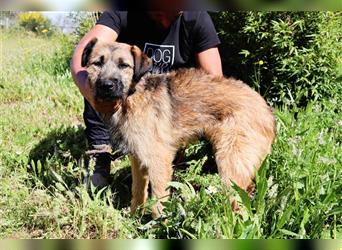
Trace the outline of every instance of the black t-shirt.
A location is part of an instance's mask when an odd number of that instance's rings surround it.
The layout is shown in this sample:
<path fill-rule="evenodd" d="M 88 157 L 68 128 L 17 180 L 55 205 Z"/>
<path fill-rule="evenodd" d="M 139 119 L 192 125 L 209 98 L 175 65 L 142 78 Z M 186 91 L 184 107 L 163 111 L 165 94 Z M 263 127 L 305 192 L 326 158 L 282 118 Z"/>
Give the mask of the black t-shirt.
<path fill-rule="evenodd" d="M 97 23 L 108 27 L 114 30 L 118 35 L 117 41 L 139 46 L 138 47 L 145 53 L 153 59 L 154 64 L 151 73 L 164 73 L 176 68 L 185 67 L 191 67 L 195 66 L 195 54 L 217 46 L 220 42 L 211 19 L 207 12 L 199 11 L 200 12 L 190 11 L 181 12 L 168 29 L 160 29 L 158 25 L 144 12 L 134 12 L 106 11 L 101 16 Z"/>

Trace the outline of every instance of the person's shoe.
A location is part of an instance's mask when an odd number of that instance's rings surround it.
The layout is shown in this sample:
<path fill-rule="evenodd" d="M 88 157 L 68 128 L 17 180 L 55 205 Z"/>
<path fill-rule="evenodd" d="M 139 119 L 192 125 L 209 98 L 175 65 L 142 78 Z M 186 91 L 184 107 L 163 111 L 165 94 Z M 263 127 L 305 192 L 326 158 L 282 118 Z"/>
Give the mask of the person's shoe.
<path fill-rule="evenodd" d="M 103 153 L 98 153 L 94 154 L 95 161 L 95 165 L 93 175 L 89 176 L 86 181 L 89 191 L 91 183 L 96 189 L 101 189 L 109 185 L 110 183 L 109 179 L 110 173 L 111 158 L 111 154 L 107 152 L 101 152 Z"/>
<path fill-rule="evenodd" d="M 95 173 L 91 176 L 90 175 L 90 180 L 94 187 L 99 188 L 97 189 L 101 189 L 109 185 L 109 182 L 108 177 L 104 176 L 100 173 L 93 172 Z"/>

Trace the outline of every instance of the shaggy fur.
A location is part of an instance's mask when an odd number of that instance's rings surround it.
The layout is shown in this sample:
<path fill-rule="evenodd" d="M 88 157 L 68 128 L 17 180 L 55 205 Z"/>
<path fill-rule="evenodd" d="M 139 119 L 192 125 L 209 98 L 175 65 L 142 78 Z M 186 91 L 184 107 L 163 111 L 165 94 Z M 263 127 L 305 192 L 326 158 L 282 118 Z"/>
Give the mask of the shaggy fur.
<path fill-rule="evenodd" d="M 147 74 L 151 61 L 137 47 L 119 43 L 107 44 L 93 41 L 84 52 L 85 58 L 84 65 L 88 67 L 89 81 L 95 96 L 95 109 L 102 113 L 105 123 L 109 126 L 113 141 L 120 150 L 131 155 L 133 183 L 131 208 L 132 212 L 146 201 L 148 183 L 151 184 L 152 196 L 157 198 L 158 202 L 153 208 L 152 213 L 154 217 L 159 217 L 163 209 L 162 202 L 166 200 L 169 194 L 167 187 L 172 175 L 172 162 L 179 147 L 185 145 L 195 138 L 204 136 L 212 143 L 219 172 L 223 182 L 228 186 L 233 182 L 245 190 L 252 184 L 255 173 L 266 156 L 271 150 L 271 146 L 275 137 L 275 121 L 271 109 L 260 95 L 242 82 L 231 78 L 216 77 L 195 69 L 183 69 L 160 75 L 153 75 Z M 101 92 L 101 82 L 112 77 L 119 79 L 114 86 L 111 90 L 113 96 L 121 96 L 113 98 L 103 98 L 96 94 Z M 103 64 L 98 67 L 91 64 L 103 56 Z M 120 67 L 121 61 L 125 61 L 125 67 Z M 117 89 L 124 89 L 119 94 Z"/>

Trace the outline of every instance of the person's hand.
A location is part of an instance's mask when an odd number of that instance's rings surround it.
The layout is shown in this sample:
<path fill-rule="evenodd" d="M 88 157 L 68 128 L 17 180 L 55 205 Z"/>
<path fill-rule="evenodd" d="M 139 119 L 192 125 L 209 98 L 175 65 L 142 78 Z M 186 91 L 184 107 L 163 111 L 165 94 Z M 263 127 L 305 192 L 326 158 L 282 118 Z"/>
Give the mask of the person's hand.
<path fill-rule="evenodd" d="M 93 90 L 90 86 L 88 79 L 82 84 L 84 84 L 84 88 L 83 93 L 82 93 L 86 100 L 90 103 L 93 108 L 95 108 L 95 95 Z"/>
<path fill-rule="evenodd" d="M 112 101 L 106 101 L 100 100 L 95 98 L 95 94 L 93 89 L 91 87 L 88 78 L 88 74 L 86 70 L 82 70 L 76 73 L 75 81 L 77 81 L 77 85 L 79 88 L 81 93 L 95 110 L 101 113 L 107 114 L 111 114 L 115 112 L 119 106 L 120 102 L 120 100 Z"/>
<path fill-rule="evenodd" d="M 88 79 L 88 74 L 86 70 L 81 70 L 77 72 L 73 75 L 74 79 L 74 80 L 77 84 L 81 93 L 91 105 L 93 108 L 94 106 L 95 100 L 95 96 L 93 91 L 91 87 L 90 86 Z"/>

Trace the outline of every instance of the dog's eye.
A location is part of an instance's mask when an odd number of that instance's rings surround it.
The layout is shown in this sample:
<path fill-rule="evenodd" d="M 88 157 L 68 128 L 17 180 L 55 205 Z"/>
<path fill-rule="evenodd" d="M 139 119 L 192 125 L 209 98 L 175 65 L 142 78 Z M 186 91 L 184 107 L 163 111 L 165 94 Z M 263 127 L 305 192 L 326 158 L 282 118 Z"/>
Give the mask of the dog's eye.
<path fill-rule="evenodd" d="M 104 64 L 100 61 L 96 61 L 92 63 L 94 64 L 93 65 L 100 67 Z"/>
<path fill-rule="evenodd" d="M 118 65 L 120 69 L 124 69 L 130 67 L 130 65 L 126 63 L 121 63 Z"/>
<path fill-rule="evenodd" d="M 92 64 L 98 67 L 102 67 L 104 63 L 104 58 L 102 55 L 99 59 L 99 60 L 93 62 Z"/>
<path fill-rule="evenodd" d="M 93 66 L 94 65 L 98 67 L 102 67 L 103 63 L 99 61 L 95 61 L 97 62 L 93 62 Z"/>

